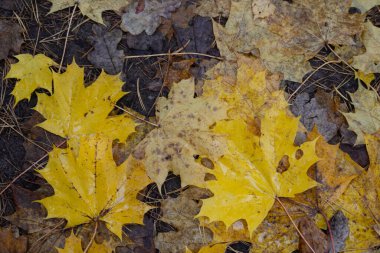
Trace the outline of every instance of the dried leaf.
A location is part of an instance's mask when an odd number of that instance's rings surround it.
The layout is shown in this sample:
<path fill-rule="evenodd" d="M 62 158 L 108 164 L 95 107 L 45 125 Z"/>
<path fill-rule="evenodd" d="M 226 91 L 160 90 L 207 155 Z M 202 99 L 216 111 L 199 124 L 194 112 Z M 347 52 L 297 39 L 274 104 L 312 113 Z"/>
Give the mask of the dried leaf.
<path fill-rule="evenodd" d="M 144 30 L 148 35 L 152 35 L 160 24 L 160 18 L 163 17 L 168 18 L 171 16 L 171 12 L 175 11 L 181 4 L 181 0 L 168 0 L 164 1 L 154 0 L 145 0 L 145 7 L 143 11 L 135 12 L 138 5 L 138 0 L 131 3 L 126 11 L 122 16 L 122 22 L 120 26 L 123 31 L 127 31 L 134 35 L 141 34 Z"/>
<path fill-rule="evenodd" d="M 124 59 L 124 50 L 118 50 L 117 46 L 121 40 L 122 36 L 122 31 L 119 29 L 114 29 L 110 31 L 103 27 L 99 25 L 93 25 L 92 30 L 93 28 L 94 35 L 91 39 L 94 47 L 94 50 L 88 54 L 87 58 L 95 67 L 104 69 L 108 74 L 117 74 L 121 72 L 123 67 Z"/>
<path fill-rule="evenodd" d="M 378 5 L 380 5 L 380 1 L 378 0 L 352 0 L 351 8 L 352 7 L 354 7 L 360 9 L 363 13 Z"/>
<path fill-rule="evenodd" d="M 366 52 L 360 55 L 353 57 L 353 61 L 352 66 L 364 72 L 364 74 L 375 73 L 380 73 L 380 28 L 376 27 L 369 21 L 364 24 L 364 30 L 362 34 L 362 40 L 364 45 L 366 49 Z"/>
<path fill-rule="evenodd" d="M 27 244 L 28 240 L 26 236 L 15 236 L 13 232 L 12 232 L 10 228 L 0 228 L 0 248 L 2 253 L 25 253 L 27 250 Z"/>
<path fill-rule="evenodd" d="M 368 90 L 360 85 L 356 92 L 351 94 L 352 102 L 355 108 L 355 112 L 347 113 L 343 113 L 347 120 L 349 125 L 349 129 L 353 131 L 357 134 L 357 138 L 355 144 L 364 144 L 364 134 L 373 134 L 380 130 L 380 108 L 379 97 L 375 90 Z"/>
<path fill-rule="evenodd" d="M 198 15 L 203 16 L 211 17 L 215 17 L 219 16 L 228 17 L 230 12 L 231 0 L 202 0 L 199 5 L 195 11 Z"/>
<path fill-rule="evenodd" d="M 22 36 L 23 30 L 20 25 L 17 24 L 7 20 L 1 20 L 0 23 L 0 60 L 6 59 L 10 51 L 17 53 L 20 51 L 21 46 L 24 41 Z"/>
<path fill-rule="evenodd" d="M 103 25 L 102 12 L 109 10 L 112 10 L 118 12 L 123 8 L 127 6 L 131 1 L 129 0 L 112 0 L 114 1 L 101 0 L 48 0 L 53 4 L 50 10 L 50 14 L 51 13 L 77 5 L 83 14 L 87 16 L 92 20 Z"/>
<path fill-rule="evenodd" d="M 105 222 L 108 229 L 120 238 L 122 233 L 121 228 L 125 223 L 141 223 L 145 212 L 150 208 L 136 199 L 138 192 L 147 185 L 149 181 L 141 164 L 135 163 L 130 159 L 125 162 L 120 166 L 116 166 L 112 156 L 112 140 L 106 138 L 100 135 L 93 136 L 83 136 L 78 143 L 80 144 L 77 156 L 71 149 L 71 144 L 78 140 L 68 140 L 69 147 L 65 149 L 54 148 L 49 154 L 49 161 L 47 165 L 44 169 L 38 171 L 48 182 L 54 189 L 55 195 L 38 201 L 45 206 L 48 212 L 47 218 L 61 217 L 67 220 L 67 227 L 71 227 L 90 222 L 98 219 Z"/>
<path fill-rule="evenodd" d="M 194 156 L 199 155 L 206 156 L 213 160 L 219 158 L 225 151 L 225 146 L 222 137 L 211 132 L 210 126 L 222 119 L 226 118 L 226 105 L 212 97 L 200 97 L 194 98 L 194 80 L 187 79 L 173 85 L 168 98 L 160 97 L 156 105 L 156 116 L 158 120 L 159 127 L 150 132 L 146 137 L 136 148 L 134 155 L 137 159 L 142 159 L 146 167 L 148 176 L 155 181 L 160 189 L 167 176 L 169 171 L 181 176 L 181 186 L 191 185 L 202 186 L 207 169 L 196 162 Z"/>
<path fill-rule="evenodd" d="M 310 218 L 304 217 L 299 222 L 298 227 L 303 237 L 300 238 L 299 247 L 300 252 L 305 253 L 312 253 L 319 252 L 324 253 L 328 252 L 329 248 L 329 244 L 328 240 L 327 235 L 322 232 L 315 224 Z"/>

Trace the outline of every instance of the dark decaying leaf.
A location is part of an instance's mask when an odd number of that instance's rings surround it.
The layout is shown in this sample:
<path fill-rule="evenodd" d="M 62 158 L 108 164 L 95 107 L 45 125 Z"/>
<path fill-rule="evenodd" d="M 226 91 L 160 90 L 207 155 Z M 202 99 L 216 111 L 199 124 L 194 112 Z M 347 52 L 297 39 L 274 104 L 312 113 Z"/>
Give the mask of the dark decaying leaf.
<path fill-rule="evenodd" d="M 22 34 L 23 30 L 20 25 L 8 20 L 0 20 L 0 60 L 5 59 L 8 55 L 10 51 L 17 53 L 20 51 L 21 44 L 23 43 L 23 39 Z"/>

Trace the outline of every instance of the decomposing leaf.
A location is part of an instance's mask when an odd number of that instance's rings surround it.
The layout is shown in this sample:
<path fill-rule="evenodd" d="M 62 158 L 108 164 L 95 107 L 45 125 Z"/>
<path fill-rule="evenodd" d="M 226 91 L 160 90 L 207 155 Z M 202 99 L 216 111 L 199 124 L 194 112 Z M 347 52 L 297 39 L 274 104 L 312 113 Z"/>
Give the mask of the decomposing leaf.
<path fill-rule="evenodd" d="M 361 23 L 363 18 L 360 14 L 348 14 L 349 5 L 349 1 L 331 0 L 326 2 L 314 1 L 291 1 L 293 2 L 273 0 L 265 3 L 275 5 L 275 11 L 270 11 L 271 15 L 266 14 L 265 18 L 255 18 L 252 12 L 252 0 L 242 0 L 240 1 L 232 1 L 230 15 L 225 27 L 219 26 L 215 29 L 221 30 L 224 35 L 223 40 L 234 52 L 251 53 L 258 49 L 262 60 L 265 66 L 272 72 L 280 72 L 284 73 L 284 78 L 293 81 L 301 81 L 303 76 L 311 69 L 308 59 L 312 58 L 327 43 L 334 44 L 352 45 L 356 43 L 351 37 L 361 32 L 362 27 Z M 327 6 L 338 6 L 335 8 L 330 8 Z M 219 42 L 217 36 L 216 38 L 219 46 Z"/>
<path fill-rule="evenodd" d="M 42 54 L 39 54 L 34 56 L 27 54 L 22 54 L 15 56 L 19 61 L 18 63 L 12 64 L 9 72 L 7 73 L 6 78 L 14 78 L 19 79 L 12 93 L 15 98 L 15 105 L 23 99 L 29 99 L 32 93 L 38 88 L 42 88 L 48 90 L 50 93 L 52 90 L 52 73 L 50 69 L 51 66 L 55 65 L 54 61 L 48 57 Z"/>
<path fill-rule="evenodd" d="M 152 35 L 160 24 L 160 18 L 162 17 L 169 18 L 172 12 L 176 10 L 181 4 L 181 0 L 168 0 L 164 1 L 156 0 L 145 0 L 145 5 L 144 10 L 140 12 L 136 12 L 136 8 L 138 5 L 138 1 L 135 0 L 134 2 L 130 4 L 126 11 L 122 16 L 121 29 L 135 35 L 142 33 L 144 30 L 148 35 Z"/>
<path fill-rule="evenodd" d="M 35 201 L 47 196 L 52 193 L 51 187 L 45 187 L 48 185 L 44 185 L 35 191 L 31 191 L 20 187 L 14 186 L 12 188 L 12 195 L 16 210 L 14 213 L 9 216 L 3 217 L 8 221 L 24 231 L 28 234 L 28 252 L 33 253 L 51 253 L 53 248 L 56 246 L 62 246 L 64 239 L 63 231 L 64 221 L 57 219 L 52 219 L 46 220 L 46 211 L 41 204 L 35 202 Z"/>
<path fill-rule="evenodd" d="M 349 232 L 348 219 L 344 216 L 343 212 L 339 210 L 332 216 L 329 222 L 332 235 L 332 236 L 334 240 L 334 247 L 336 251 L 336 252 L 340 252 L 344 250 L 345 246 L 345 242 L 348 236 L 349 236 Z"/>
<path fill-rule="evenodd" d="M 104 221 L 108 229 L 120 238 L 122 233 L 121 228 L 125 223 L 141 223 L 144 214 L 149 208 L 143 203 L 136 199 L 138 192 L 147 185 L 149 181 L 141 164 L 135 163 L 129 159 L 119 166 L 116 166 L 112 156 L 112 140 L 100 135 L 86 136 L 81 137 L 79 150 L 77 155 L 70 149 L 72 141 L 68 142 L 69 147 L 65 149 L 54 148 L 49 154 L 49 161 L 45 168 L 38 171 L 48 182 L 54 189 L 55 194 L 39 201 L 45 206 L 48 212 L 47 218 L 61 217 L 67 220 L 67 227 L 71 227 L 97 220 Z"/>
<path fill-rule="evenodd" d="M 103 0 L 48 0 L 53 4 L 50 10 L 50 13 L 65 9 L 72 6 L 77 5 L 83 14 L 87 16 L 92 20 L 99 23 L 103 24 L 102 13 L 107 10 L 112 10 L 117 12 L 121 11 L 122 8 L 127 6 L 130 2 L 130 0 L 115 0 L 111 1 Z"/>
<path fill-rule="evenodd" d="M 118 50 L 117 46 L 121 40 L 122 36 L 122 31 L 119 29 L 114 29 L 110 31 L 100 25 L 93 25 L 92 29 L 94 33 L 94 37 L 91 37 L 92 43 L 94 47 L 94 50 L 88 54 L 87 58 L 95 67 L 104 69 L 108 74 L 117 74 L 122 71 L 124 59 L 123 60 L 124 54 L 123 50 Z"/>
<path fill-rule="evenodd" d="M 203 200 L 203 206 L 198 216 L 206 216 L 212 221 L 221 220 L 228 226 L 240 219 L 245 219 L 251 234 L 265 218 L 275 202 L 276 197 L 292 197 L 317 185 L 315 181 L 308 177 L 307 171 L 318 159 L 315 153 L 315 141 L 305 143 L 298 147 L 294 146 L 293 142 L 297 132 L 299 119 L 288 116 L 284 110 L 278 110 L 275 106 L 267 110 L 261 123 L 261 133 L 260 137 L 252 134 L 243 120 L 237 119 L 218 123 L 215 128 L 216 132 L 225 134 L 229 141 L 230 154 L 226 154 L 215 163 L 215 168 L 212 172 L 217 180 L 206 181 L 207 187 L 214 193 L 213 197 Z M 215 205 L 221 208 L 215 213 Z"/>
<path fill-rule="evenodd" d="M 195 11 L 197 14 L 201 16 L 216 17 L 220 15 L 224 17 L 228 17 L 230 12 L 231 0 L 204 0 L 200 2 L 200 4 Z"/>
<path fill-rule="evenodd" d="M 331 216 L 338 209 L 342 211 L 345 217 L 347 217 L 350 230 L 347 240 L 345 242 L 346 244 L 345 251 L 367 249 L 369 252 L 372 247 L 380 246 L 379 236 L 375 229 L 380 217 L 379 209 L 380 210 L 379 202 L 380 203 L 379 191 L 380 187 L 378 179 L 380 175 L 379 162 L 380 155 L 379 150 L 380 141 L 377 137 L 369 135 L 365 135 L 365 140 L 370 160 L 370 165 L 367 172 L 362 173 L 359 177 L 355 178 L 347 188 L 345 192 L 336 200 L 329 205 L 332 207 L 325 211 Z"/>
<path fill-rule="evenodd" d="M 10 51 L 17 53 L 20 51 L 21 46 L 23 42 L 24 41 L 22 36 L 23 30 L 20 25 L 19 25 L 8 20 L 1 20 L 0 23 L 0 60 L 6 59 Z"/>
<path fill-rule="evenodd" d="M 373 134 L 380 129 L 380 106 L 379 97 L 376 91 L 370 90 L 363 87 L 360 84 L 358 89 L 355 93 L 351 93 L 352 103 L 355 109 L 355 112 L 347 113 L 343 113 L 347 120 L 349 125 L 349 129 L 353 131 L 357 134 L 356 144 L 364 144 L 364 134 Z"/>
<path fill-rule="evenodd" d="M 191 77 L 190 70 L 190 66 L 194 64 L 195 60 L 196 59 L 190 59 L 182 60 L 184 59 L 180 60 L 176 60 L 178 61 L 173 60 L 172 62 L 165 62 L 162 66 L 157 72 L 156 77 L 160 77 L 163 75 L 164 85 L 170 88 L 172 88 L 171 87 L 173 83 L 177 83 L 184 79 L 187 79 Z M 162 73 L 162 69 L 167 71 L 164 72 L 166 73 Z"/>
<path fill-rule="evenodd" d="M 195 161 L 194 156 L 199 155 L 207 156 L 212 160 L 219 158 L 225 151 L 225 145 L 222 137 L 217 134 L 211 132 L 210 127 L 214 123 L 227 117 L 226 112 L 226 105 L 222 102 L 217 100 L 213 97 L 200 97 L 194 98 L 194 80 L 188 79 L 172 85 L 168 98 L 160 97 L 156 105 L 156 116 L 158 120 L 159 127 L 150 132 L 146 137 L 136 148 L 134 152 L 134 156 L 139 159 L 143 159 L 148 175 L 151 179 L 155 181 L 160 189 L 167 176 L 169 171 L 181 176 L 181 185 L 203 185 L 204 177 L 208 170 Z"/>
<path fill-rule="evenodd" d="M 359 9 L 363 12 L 365 12 L 378 5 L 380 5 L 380 1 L 378 0 L 352 0 L 351 8 L 352 7 L 354 7 Z"/>
<path fill-rule="evenodd" d="M 343 128 L 347 129 L 347 125 L 344 118 L 343 114 L 339 111 L 341 106 L 340 101 L 338 101 L 334 98 L 333 94 L 318 90 L 315 94 L 315 96 L 311 98 L 309 93 L 305 92 L 299 93 L 292 103 L 290 107 L 293 114 L 297 116 L 301 116 L 301 121 L 307 130 L 311 131 L 315 125 L 316 126 L 320 134 L 328 141 L 332 139 Z"/>
<path fill-rule="evenodd" d="M 304 236 L 300 238 L 299 247 L 300 252 L 306 253 L 323 252 L 328 252 L 329 245 L 327 235 L 320 230 L 310 218 L 305 217 L 300 220 L 298 226 L 300 233 Z"/>
<path fill-rule="evenodd" d="M 11 229 L 12 228 L 0 228 L 0 248 L 2 253 L 23 253 L 27 252 L 27 242 L 28 240 L 26 236 L 15 236 Z"/>
<path fill-rule="evenodd" d="M 118 139 L 123 142 L 133 132 L 136 125 L 132 119 L 126 115 L 108 116 L 114 107 L 117 100 L 121 98 L 126 93 L 121 91 L 122 82 L 117 75 L 113 76 L 108 75 L 102 72 L 96 81 L 89 86 L 85 87 L 84 82 L 84 69 L 80 67 L 74 62 L 68 66 L 66 72 L 61 74 L 53 72 L 54 93 L 50 96 L 46 94 L 38 94 L 38 102 L 35 108 L 38 112 L 42 114 L 46 120 L 38 125 L 48 131 L 65 138 L 72 138 L 84 134 L 88 134 L 101 133 L 112 139 Z"/>
<path fill-rule="evenodd" d="M 380 28 L 376 27 L 369 21 L 364 24 L 364 30 L 362 34 L 362 40 L 364 45 L 366 49 L 366 52 L 360 55 L 353 57 L 353 61 L 352 66 L 362 71 L 366 74 L 371 73 L 376 73 L 380 72 Z"/>
<path fill-rule="evenodd" d="M 171 21 L 175 26 L 182 28 L 187 28 L 189 25 L 189 23 L 193 18 L 196 14 L 194 11 L 195 11 L 195 5 L 193 4 L 188 6 L 182 5 L 180 7 L 177 11 L 172 14 Z"/>
<path fill-rule="evenodd" d="M 182 253 L 186 246 L 193 250 L 197 250 L 204 245 L 211 242 L 211 231 L 207 229 L 200 229 L 199 221 L 193 217 L 199 212 L 201 205 L 198 200 L 207 197 L 211 194 L 204 189 L 190 187 L 190 188 L 181 193 L 179 197 L 175 198 L 170 198 L 164 199 L 161 203 L 162 214 L 160 220 L 170 224 L 174 231 L 171 231 L 157 234 L 155 238 L 155 245 L 161 252 L 174 253 Z"/>
<path fill-rule="evenodd" d="M 81 239 L 77 237 L 72 233 L 71 234 L 65 241 L 65 246 L 63 249 L 59 248 L 57 248 L 58 252 L 61 253 L 82 253 L 84 252 L 81 245 Z M 93 241 L 90 246 L 86 252 L 89 253 L 112 253 L 112 249 L 102 244 L 97 244 L 97 243 Z"/>

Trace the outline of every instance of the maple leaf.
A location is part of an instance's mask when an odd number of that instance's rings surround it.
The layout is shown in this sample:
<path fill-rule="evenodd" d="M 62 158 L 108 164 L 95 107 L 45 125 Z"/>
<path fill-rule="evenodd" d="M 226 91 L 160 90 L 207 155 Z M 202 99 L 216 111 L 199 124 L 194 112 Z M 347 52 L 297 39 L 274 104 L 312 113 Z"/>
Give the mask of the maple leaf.
<path fill-rule="evenodd" d="M 71 232 L 71 234 L 65 241 L 65 246 L 63 249 L 59 248 L 57 248 L 58 252 L 61 253 L 84 253 L 84 252 L 81 245 L 81 239 L 75 236 L 73 232 Z M 102 244 L 97 244 L 96 242 L 92 242 L 86 253 L 112 253 L 112 249 Z"/>
<path fill-rule="evenodd" d="M 354 93 L 351 94 L 352 104 L 354 105 L 355 111 L 354 113 L 342 113 L 346 118 L 349 125 L 349 129 L 353 131 L 357 134 L 357 138 L 355 144 L 364 144 L 364 133 L 373 134 L 380 129 L 380 105 L 378 95 L 375 91 L 369 90 L 363 87 L 359 84 L 358 90 Z"/>
<path fill-rule="evenodd" d="M 366 52 L 357 56 L 354 56 L 353 59 L 352 66 L 364 72 L 364 74 L 372 73 L 376 73 L 380 72 L 380 52 L 379 54 L 380 47 L 380 28 L 376 27 L 370 22 L 366 22 L 364 25 L 364 30 L 362 34 L 362 40 L 364 45 L 366 49 Z"/>
<path fill-rule="evenodd" d="M 363 172 L 360 176 L 354 179 L 343 194 L 333 202 L 329 203 L 330 208 L 327 208 L 323 211 L 330 217 L 337 209 L 342 211 L 344 215 L 348 218 L 348 223 L 350 231 L 349 235 L 346 241 L 345 240 L 346 245 L 345 249 L 367 249 L 370 253 L 370 249 L 379 246 L 379 234 L 377 233 L 379 226 L 380 212 L 380 197 L 379 193 L 380 187 L 379 179 L 380 175 L 380 153 L 379 151 L 380 141 L 376 136 L 366 135 L 364 137 L 369 157 L 370 164 L 367 172 Z"/>
<path fill-rule="evenodd" d="M 54 148 L 49 154 L 49 161 L 46 168 L 38 171 L 54 189 L 54 195 L 38 201 L 45 206 L 48 212 L 47 218 L 64 218 L 68 221 L 66 227 L 71 227 L 97 220 L 104 221 L 108 229 L 120 238 L 122 233 L 121 228 L 125 223 L 141 223 L 144 213 L 150 208 L 136 199 L 138 192 L 150 182 L 147 177 L 145 172 L 141 165 L 129 159 L 119 166 L 116 166 L 112 154 L 112 140 L 100 135 L 82 136 L 79 142 L 79 150 L 77 156 L 71 148 L 73 140 L 68 141 L 69 148 L 65 149 Z"/>
<path fill-rule="evenodd" d="M 228 227 L 238 219 L 246 219 L 248 226 L 248 230 L 252 233 L 264 219 L 273 205 L 277 197 L 292 197 L 317 185 L 315 181 L 308 177 L 307 171 L 318 159 L 315 153 L 315 141 L 305 143 L 298 147 L 293 145 L 299 122 L 297 118 L 287 116 L 286 112 L 282 110 L 279 111 L 274 107 L 267 110 L 261 123 L 261 136 L 256 136 L 251 133 L 243 120 L 239 119 L 218 123 L 215 128 L 216 132 L 226 134 L 229 141 L 230 154 L 225 155 L 216 163 L 213 172 L 217 180 L 207 181 L 207 187 L 214 193 L 213 197 L 203 200 L 203 206 L 198 216 L 206 216 L 212 221 L 222 220 Z M 214 211 L 217 206 L 219 211 Z"/>
<path fill-rule="evenodd" d="M 130 2 L 130 0 L 115 0 L 111 1 L 103 0 L 48 0 L 53 4 L 50 10 L 50 14 L 51 13 L 76 5 L 78 5 L 78 7 L 84 15 L 88 16 L 92 20 L 99 23 L 103 24 L 102 13 L 107 10 L 112 10 L 117 12 L 122 10 L 122 8 L 127 6 Z"/>
<path fill-rule="evenodd" d="M 273 0 L 265 2 L 267 8 L 265 18 L 258 18 L 262 14 L 254 16 L 253 11 L 257 12 L 262 1 L 244 0 L 240 1 L 232 1 L 229 18 L 225 26 L 215 25 L 218 34 L 223 32 L 224 36 L 216 36 L 217 44 L 226 43 L 232 52 L 257 54 L 257 48 L 264 64 L 271 72 L 284 72 L 284 78 L 293 81 L 301 81 L 303 76 L 311 69 L 308 60 L 315 56 L 326 43 L 333 44 L 352 45 L 356 44 L 352 36 L 361 32 L 363 17 L 359 14 L 348 14 L 349 1 L 332 0 L 326 1 L 292 1 L 292 2 Z M 329 6 L 338 6 L 330 9 Z M 217 37 L 221 37 L 222 43 Z"/>
<path fill-rule="evenodd" d="M 194 157 L 196 155 L 203 155 L 208 157 L 212 160 L 219 158 L 225 151 L 225 146 L 222 137 L 215 133 L 211 132 L 210 127 L 214 123 L 227 117 L 226 112 L 226 105 L 212 97 L 198 97 L 194 98 L 194 79 L 187 79 L 173 85 L 168 98 L 160 97 L 156 105 L 156 116 L 158 120 L 159 127 L 150 132 L 146 137 L 136 148 L 133 155 L 139 159 L 143 159 L 149 177 L 156 182 L 160 189 L 167 176 L 169 171 L 181 176 L 181 185 L 203 185 L 204 177 L 207 169 L 197 163 Z"/>
<path fill-rule="evenodd" d="M 57 64 L 53 60 L 46 56 L 42 54 L 40 54 L 33 56 L 29 54 L 20 54 L 20 55 L 13 56 L 19 60 L 19 62 L 11 65 L 11 69 L 7 74 L 5 78 L 15 78 L 19 79 L 14 88 L 11 94 L 15 97 L 15 105 L 23 99 L 29 99 L 34 90 L 38 88 L 43 88 L 51 92 L 52 90 L 52 73 L 50 67 Z"/>
<path fill-rule="evenodd" d="M 42 114 L 46 120 L 38 125 L 48 131 L 65 138 L 72 138 L 84 134 L 91 134 L 96 133 L 103 134 L 111 139 L 118 139 L 123 142 L 134 131 L 136 123 L 127 115 L 108 116 L 116 103 L 125 93 L 121 91 L 122 82 L 117 75 L 112 76 L 102 72 L 96 81 L 89 86 L 85 87 L 84 82 L 84 69 L 79 67 L 74 61 L 71 65 L 68 65 L 66 72 L 61 74 L 53 72 L 54 93 L 50 96 L 46 94 L 38 94 L 38 101 L 35 110 Z"/>

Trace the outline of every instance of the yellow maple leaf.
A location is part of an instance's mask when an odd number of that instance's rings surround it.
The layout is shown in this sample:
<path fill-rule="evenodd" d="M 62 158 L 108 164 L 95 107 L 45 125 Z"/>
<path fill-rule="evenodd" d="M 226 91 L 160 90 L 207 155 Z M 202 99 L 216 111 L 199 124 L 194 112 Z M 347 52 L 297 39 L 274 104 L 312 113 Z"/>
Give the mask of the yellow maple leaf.
<path fill-rule="evenodd" d="M 130 2 L 130 0 L 115 0 L 111 1 L 103 0 L 48 0 L 53 4 L 50 10 L 50 13 L 58 11 L 78 4 L 78 7 L 84 15 L 88 16 L 92 20 L 99 23 L 103 24 L 102 13 L 107 10 L 112 10 L 117 12 L 122 10 L 121 9 L 127 6 Z"/>
<path fill-rule="evenodd" d="M 256 136 L 251 133 L 243 120 L 239 119 L 218 123 L 214 130 L 220 133 L 225 133 L 229 141 L 230 154 L 225 155 L 216 163 L 213 173 L 217 179 L 206 182 L 208 188 L 214 193 L 213 197 L 203 200 L 203 206 L 198 216 L 206 216 L 212 221 L 222 220 L 228 227 L 238 219 L 245 219 L 251 234 L 264 219 L 273 205 L 277 197 L 292 197 L 317 185 L 315 181 L 308 177 L 307 171 L 318 159 L 315 153 L 315 141 L 305 143 L 298 147 L 293 145 L 298 127 L 299 119 L 288 116 L 285 111 L 274 108 L 267 110 L 261 123 L 261 136 Z"/>
<path fill-rule="evenodd" d="M 19 62 L 11 65 L 11 69 L 7 74 L 5 78 L 15 78 L 19 79 L 14 88 L 11 94 L 15 97 L 15 105 L 23 99 L 29 99 L 34 90 L 38 88 L 43 88 L 51 92 L 52 90 L 52 73 L 50 67 L 56 64 L 53 60 L 43 54 L 39 54 L 35 56 L 28 54 L 20 54 L 20 55 L 13 56 L 19 60 Z"/>
<path fill-rule="evenodd" d="M 136 199 L 137 193 L 150 182 L 147 177 L 144 168 L 130 158 L 119 166 L 116 166 L 112 154 L 112 140 L 100 135 L 95 135 L 91 136 L 82 136 L 79 142 L 79 148 L 77 156 L 71 148 L 71 144 L 76 141 L 69 140 L 67 149 L 54 148 L 49 154 L 49 161 L 46 168 L 38 171 L 54 189 L 54 195 L 38 201 L 45 206 L 48 212 L 47 218 L 59 217 L 67 220 L 67 227 L 71 227 L 90 222 L 100 220 L 105 222 L 108 229 L 120 238 L 122 233 L 121 228 L 124 223 L 141 223 L 144 213 L 149 209 L 148 206 Z"/>
<path fill-rule="evenodd" d="M 358 90 L 354 93 L 351 94 L 352 102 L 356 111 L 352 113 L 342 113 L 346 118 L 349 125 L 349 129 L 353 131 L 357 134 L 357 138 L 355 144 L 364 144 L 364 134 L 373 134 L 380 129 L 380 104 L 378 95 L 375 91 L 364 88 L 362 85 L 359 85 Z"/>
<path fill-rule="evenodd" d="M 97 133 L 102 134 L 111 139 L 118 139 L 124 142 L 130 134 L 135 131 L 135 122 L 126 114 L 114 116 L 108 116 L 114 107 L 115 103 L 126 93 L 121 91 L 122 82 L 117 75 L 109 75 L 104 72 L 102 72 L 96 81 L 89 86 L 85 87 L 84 82 L 84 69 L 80 67 L 74 62 L 68 66 L 66 72 L 61 74 L 53 72 L 54 93 L 50 96 L 46 94 L 38 94 L 38 102 L 35 108 L 38 112 L 42 114 L 46 120 L 38 125 L 48 131 L 65 138 L 72 138 L 80 135 Z"/>
<path fill-rule="evenodd" d="M 217 100 L 213 97 L 198 97 L 194 98 L 194 79 L 187 79 L 173 85 L 168 98 L 160 97 L 156 106 L 156 116 L 158 120 L 159 127 L 150 132 L 140 144 L 136 148 L 134 154 L 136 158 L 143 159 L 149 177 L 156 182 L 160 189 L 167 176 L 169 171 L 181 176 L 181 186 L 192 185 L 202 186 L 207 169 L 199 164 L 193 156 L 202 155 L 209 157 L 212 161 L 218 159 L 225 151 L 225 146 L 222 137 L 210 130 L 210 126 L 219 120 L 226 118 L 226 105 L 222 102 Z"/>
<path fill-rule="evenodd" d="M 74 233 L 70 233 L 72 234 L 65 240 L 65 246 L 62 250 L 62 248 L 57 248 L 58 252 L 61 253 L 82 253 L 84 252 L 81 245 L 81 239 L 75 236 Z M 97 243 L 93 241 L 88 249 L 87 253 L 112 253 L 112 249 L 102 244 L 97 244 Z"/>
<path fill-rule="evenodd" d="M 273 75 L 269 75 L 268 73 L 258 61 L 258 60 L 242 56 L 238 56 L 238 66 L 236 78 L 236 83 L 230 84 L 225 82 L 222 75 L 215 79 L 206 81 L 203 88 L 203 96 L 207 97 L 214 96 L 228 104 L 228 116 L 233 119 L 240 118 L 244 119 L 247 121 L 253 121 L 255 117 L 261 118 L 265 110 L 262 108 L 269 108 L 275 104 L 279 110 L 284 109 L 289 105 L 285 100 L 284 92 L 282 90 L 278 90 L 277 84 L 279 80 L 273 78 Z"/>
<path fill-rule="evenodd" d="M 370 165 L 367 172 L 365 172 L 353 180 L 341 197 L 332 202 L 328 203 L 330 208 L 326 208 L 325 212 L 330 218 L 337 210 L 341 210 L 348 219 L 348 223 L 350 231 L 349 235 L 345 242 L 346 243 L 345 250 L 352 252 L 373 252 L 369 250 L 373 247 L 380 246 L 379 234 L 376 232 L 379 226 L 380 214 L 380 154 L 379 150 L 380 145 L 380 141 L 377 137 L 369 135 L 365 135 L 365 141 L 370 162 Z"/>

